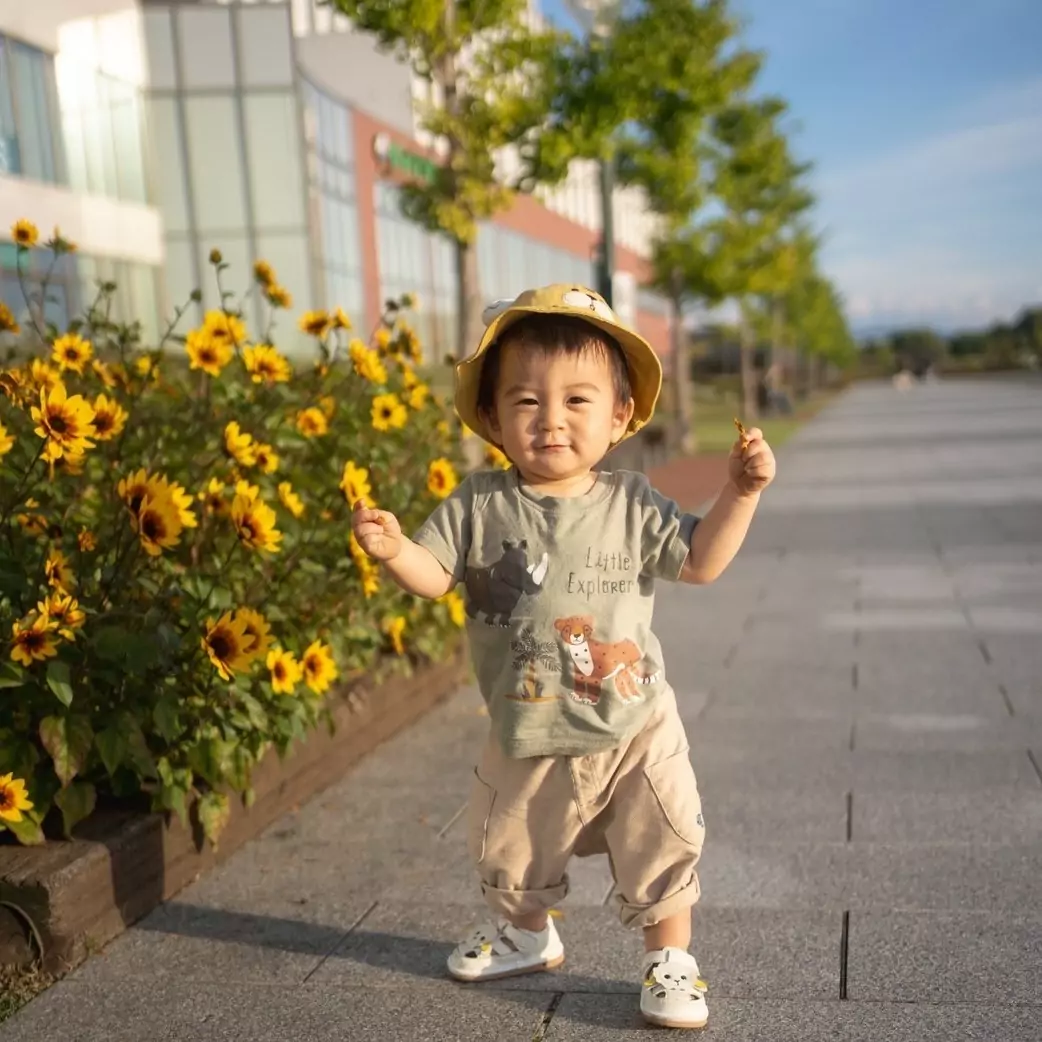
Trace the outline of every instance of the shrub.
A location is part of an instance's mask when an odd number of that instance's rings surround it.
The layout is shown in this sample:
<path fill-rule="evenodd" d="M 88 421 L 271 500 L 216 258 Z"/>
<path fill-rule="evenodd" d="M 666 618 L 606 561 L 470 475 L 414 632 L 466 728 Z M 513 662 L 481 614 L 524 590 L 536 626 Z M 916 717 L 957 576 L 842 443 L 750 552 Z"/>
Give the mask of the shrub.
<path fill-rule="evenodd" d="M 43 325 L 41 300 L 31 300 L 22 345 L 9 351 L 0 387 L 0 822 L 25 844 L 43 841 L 43 819 L 55 807 L 66 835 L 104 797 L 148 801 L 153 809 L 194 815 L 214 842 L 229 812 L 229 789 L 249 804 L 251 769 L 272 746 L 280 753 L 330 715 L 326 700 L 335 686 L 359 675 L 445 657 L 459 639 L 463 603 L 454 591 L 437 604 L 409 597 L 381 577 L 350 536 L 350 506 L 361 498 L 393 510 L 406 528 L 417 524 L 455 484 L 460 430 L 420 377 L 421 345 L 402 317 L 413 301 L 391 301 L 370 339 L 358 339 L 343 311 L 305 313 L 298 324 L 314 338 L 315 358 L 296 366 L 276 349 L 274 333 L 291 302 L 268 264 L 260 262 L 251 292 L 262 296 L 270 319 L 262 337 L 253 340 L 242 318 L 244 301 L 221 292 L 222 307 L 182 336 L 177 331 L 186 303 L 156 349 L 143 350 L 138 325 L 117 325 L 107 319 L 116 285 L 104 283 L 86 314 L 64 331 Z M 19 258 L 38 246 L 31 223 L 16 225 Z M 0 308 L 0 337 L 19 333 L 13 312 Z M 46 245 L 57 257 L 76 248 L 56 234 Z M 219 288 L 225 266 L 216 250 L 210 257 Z"/>

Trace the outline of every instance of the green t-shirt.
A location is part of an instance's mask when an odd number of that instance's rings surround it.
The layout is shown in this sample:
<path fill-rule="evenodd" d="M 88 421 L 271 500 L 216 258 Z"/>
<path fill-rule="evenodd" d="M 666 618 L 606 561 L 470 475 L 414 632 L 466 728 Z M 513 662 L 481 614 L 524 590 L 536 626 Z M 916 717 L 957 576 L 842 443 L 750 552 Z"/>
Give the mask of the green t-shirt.
<path fill-rule="evenodd" d="M 631 471 L 601 472 L 589 494 L 574 498 L 541 497 L 520 482 L 516 469 L 472 473 L 426 520 L 415 537 L 466 590 L 467 632 L 478 685 L 488 707 L 493 730 L 507 756 L 584 755 L 618 746 L 642 728 L 657 694 L 665 688 L 661 648 L 651 629 L 655 578 L 678 580 L 698 519 L 653 489 L 645 476 Z"/>

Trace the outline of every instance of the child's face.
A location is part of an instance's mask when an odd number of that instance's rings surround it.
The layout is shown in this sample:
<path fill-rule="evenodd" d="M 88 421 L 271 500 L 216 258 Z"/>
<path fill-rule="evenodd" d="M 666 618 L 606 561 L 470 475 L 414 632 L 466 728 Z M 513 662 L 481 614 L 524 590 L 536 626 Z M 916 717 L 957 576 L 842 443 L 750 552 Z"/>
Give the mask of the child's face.
<path fill-rule="evenodd" d="M 493 435 L 526 480 L 550 483 L 567 480 L 589 472 L 600 461 L 611 445 L 622 437 L 633 413 L 633 399 L 621 405 L 617 403 L 608 356 L 601 351 L 549 354 L 508 343 L 503 350 L 493 413 L 488 419 Z"/>

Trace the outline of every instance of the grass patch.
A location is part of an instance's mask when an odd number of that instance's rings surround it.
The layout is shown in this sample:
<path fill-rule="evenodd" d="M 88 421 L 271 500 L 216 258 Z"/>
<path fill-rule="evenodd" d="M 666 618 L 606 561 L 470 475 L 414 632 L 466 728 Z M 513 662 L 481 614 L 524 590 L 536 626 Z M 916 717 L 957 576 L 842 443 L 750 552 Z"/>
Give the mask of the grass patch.
<path fill-rule="evenodd" d="M 21 968 L 0 966 L 0 1022 L 5 1021 L 37 995 L 52 985 L 56 978 L 36 966 Z"/>

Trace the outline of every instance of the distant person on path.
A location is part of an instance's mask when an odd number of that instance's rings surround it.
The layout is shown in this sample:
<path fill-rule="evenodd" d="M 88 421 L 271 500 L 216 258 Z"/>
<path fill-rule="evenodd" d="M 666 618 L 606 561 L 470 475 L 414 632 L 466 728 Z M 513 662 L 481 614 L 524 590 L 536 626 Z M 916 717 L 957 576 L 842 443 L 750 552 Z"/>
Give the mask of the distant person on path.
<path fill-rule="evenodd" d="M 570 856 L 609 853 L 623 923 L 645 932 L 640 1010 L 650 1023 L 681 1028 L 702 1027 L 709 1016 L 697 964 L 689 949 L 704 825 L 687 739 L 651 625 L 655 579 L 708 584 L 723 572 L 742 545 L 762 492 L 775 476 L 775 459 L 758 428 L 743 433 L 730 452 L 728 483 L 702 520 L 654 490 L 643 473 L 594 471 L 608 449 L 649 422 L 661 389 L 661 368 L 653 349 L 619 320 L 600 296 L 580 286 L 557 285 L 529 291 L 486 310 L 486 329 L 476 353 L 456 365 L 456 409 L 465 424 L 507 454 L 513 469 L 470 474 L 409 540 L 392 514 L 358 504 L 352 522 L 358 542 L 409 593 L 435 599 L 464 583 L 469 643 L 480 689 L 488 707 L 492 727 L 475 772 L 468 814 L 468 842 L 492 917 L 466 937 L 448 957 L 449 974 L 464 981 L 484 981 L 561 966 L 564 948 L 549 913 L 567 894 Z"/>

